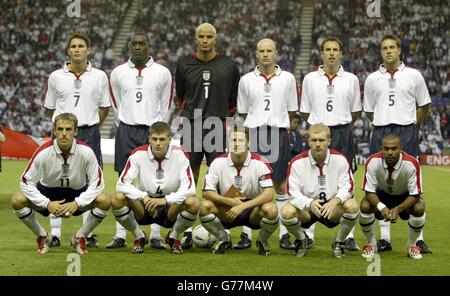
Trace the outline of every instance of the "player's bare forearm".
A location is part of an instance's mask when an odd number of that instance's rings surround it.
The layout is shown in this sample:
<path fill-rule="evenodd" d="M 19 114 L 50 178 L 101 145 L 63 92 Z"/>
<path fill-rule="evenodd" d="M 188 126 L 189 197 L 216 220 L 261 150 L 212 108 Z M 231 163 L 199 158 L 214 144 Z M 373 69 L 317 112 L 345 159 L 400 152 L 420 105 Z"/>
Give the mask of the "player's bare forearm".
<path fill-rule="evenodd" d="M 268 202 L 272 201 L 273 191 L 272 187 L 270 188 L 268 188 L 264 189 L 263 193 L 252 199 L 247 200 L 244 204 L 245 209 L 252 208 L 258 206 L 260 206 Z"/>
<path fill-rule="evenodd" d="M 418 199 L 417 198 L 412 196 L 408 196 L 401 204 L 397 206 L 398 212 L 400 213 L 404 211 L 413 207 L 416 202 L 417 204 Z"/>
<path fill-rule="evenodd" d="M 422 106 L 418 108 L 416 112 L 417 120 L 417 126 L 418 128 L 422 125 L 426 118 L 429 110 L 429 104 Z"/>
<path fill-rule="evenodd" d="M 109 108 L 100 108 L 99 111 L 99 126 L 101 126 L 106 118 L 109 112 Z"/>
<path fill-rule="evenodd" d="M 366 112 L 366 114 L 367 118 L 371 121 L 369 122 L 373 122 L 373 112 Z"/>
<path fill-rule="evenodd" d="M 215 204 L 220 205 L 233 206 L 237 205 L 236 202 L 238 202 L 243 203 L 238 198 L 234 198 L 236 199 L 225 197 L 220 195 L 215 191 L 203 191 L 203 198 L 209 200 Z"/>

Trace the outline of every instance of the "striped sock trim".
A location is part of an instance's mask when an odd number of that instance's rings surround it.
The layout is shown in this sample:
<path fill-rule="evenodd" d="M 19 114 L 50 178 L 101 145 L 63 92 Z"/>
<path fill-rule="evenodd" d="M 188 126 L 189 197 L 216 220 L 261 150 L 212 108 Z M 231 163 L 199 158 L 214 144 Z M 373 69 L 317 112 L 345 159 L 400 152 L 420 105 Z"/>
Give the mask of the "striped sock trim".
<path fill-rule="evenodd" d="M 269 220 L 265 218 L 263 218 L 262 217 L 261 222 L 268 225 L 275 225 L 279 223 L 279 219 L 277 218 L 274 220 Z"/>
<path fill-rule="evenodd" d="M 408 223 L 409 227 L 416 231 L 416 232 L 420 232 L 424 226 L 425 224 L 422 225 L 417 227 L 412 226 L 408 221 Z"/>
<path fill-rule="evenodd" d="M 113 213 L 116 218 L 119 218 L 124 216 L 130 213 L 131 209 L 127 207 L 125 207 L 115 210 L 113 210 Z M 122 212 L 125 211 L 125 213 Z"/>
<path fill-rule="evenodd" d="M 185 211 L 180 213 L 181 217 L 187 220 L 192 222 L 196 221 L 197 218 L 196 214 L 195 216 L 191 214 L 188 212 Z"/>
<path fill-rule="evenodd" d="M 207 214 L 209 215 L 199 217 L 199 218 L 202 224 L 203 223 L 208 223 L 213 221 L 216 217 L 214 214 Z"/>

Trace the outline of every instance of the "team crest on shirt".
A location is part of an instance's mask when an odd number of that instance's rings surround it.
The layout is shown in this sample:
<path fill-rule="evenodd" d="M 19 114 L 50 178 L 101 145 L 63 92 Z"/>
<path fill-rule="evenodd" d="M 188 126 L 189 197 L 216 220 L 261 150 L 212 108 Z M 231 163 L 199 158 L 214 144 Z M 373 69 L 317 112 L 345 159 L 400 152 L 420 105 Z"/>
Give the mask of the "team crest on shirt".
<path fill-rule="evenodd" d="M 142 85 L 143 83 L 143 76 L 139 75 L 137 76 L 136 77 L 136 85 Z"/>
<path fill-rule="evenodd" d="M 234 179 L 234 185 L 239 188 L 242 186 L 242 176 L 235 176 Z"/>
<path fill-rule="evenodd" d="M 396 86 L 396 80 L 393 78 L 391 78 L 388 80 L 388 84 L 389 88 L 394 89 Z"/>
<path fill-rule="evenodd" d="M 69 176 L 69 172 L 70 166 L 69 164 L 62 164 L 62 176 L 63 178 L 67 178 Z"/>
<path fill-rule="evenodd" d="M 269 83 L 265 83 L 264 86 L 264 92 L 266 93 L 270 93 L 271 91 L 271 84 Z"/>
<path fill-rule="evenodd" d="M 334 92 L 334 85 L 327 85 L 327 93 L 329 94 L 333 94 Z"/>
<path fill-rule="evenodd" d="M 76 89 L 80 89 L 81 87 L 81 83 L 83 82 L 79 79 L 75 79 L 74 82 L 74 88 Z"/>
<path fill-rule="evenodd" d="M 203 71 L 203 80 L 205 81 L 209 81 L 211 77 L 211 74 L 209 70 L 205 70 L 207 71 Z"/>
<path fill-rule="evenodd" d="M 164 178 L 164 170 L 162 169 L 157 169 L 156 172 L 156 178 L 159 179 L 159 180 Z"/>

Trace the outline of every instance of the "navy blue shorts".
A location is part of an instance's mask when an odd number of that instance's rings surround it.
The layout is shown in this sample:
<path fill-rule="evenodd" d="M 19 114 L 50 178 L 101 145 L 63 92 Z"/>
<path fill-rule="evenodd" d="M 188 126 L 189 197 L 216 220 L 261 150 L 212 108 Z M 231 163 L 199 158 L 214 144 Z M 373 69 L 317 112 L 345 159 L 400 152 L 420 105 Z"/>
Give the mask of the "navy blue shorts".
<path fill-rule="evenodd" d="M 284 181 L 287 176 L 287 170 L 288 164 L 291 158 L 290 153 L 290 144 L 287 129 L 268 126 L 263 126 L 255 129 L 250 129 L 250 151 L 255 152 L 265 157 L 271 165 L 273 171 L 272 175 L 272 179 L 279 182 Z M 274 142 L 272 148 L 272 140 L 277 141 L 279 143 Z M 271 138 L 273 133 L 274 139 Z M 274 137 L 278 136 L 278 138 Z"/>
<path fill-rule="evenodd" d="M 64 199 L 66 203 L 74 201 L 76 197 L 78 197 L 87 190 L 87 185 L 81 189 L 77 190 L 71 188 L 63 187 L 48 187 L 44 186 L 39 182 L 36 186 L 39 192 L 46 197 L 51 201 L 58 201 Z M 37 211 L 44 216 L 47 216 L 51 213 L 47 209 L 43 210 Z M 72 216 L 77 216 L 85 212 L 78 209 Z"/>
<path fill-rule="evenodd" d="M 231 222 L 229 223 L 221 222 L 224 227 L 224 228 L 229 229 L 240 226 L 246 226 L 251 228 L 252 229 L 259 229 L 261 228 L 259 224 L 255 225 L 250 222 L 250 217 L 251 213 L 254 208 L 249 208 L 245 210 Z"/>
<path fill-rule="evenodd" d="M 322 217 L 318 217 L 311 211 L 309 211 L 310 217 L 311 215 L 311 220 L 305 223 L 301 223 L 301 227 L 304 228 L 308 228 L 312 225 L 317 222 L 319 222 L 329 228 L 333 228 L 338 225 L 339 225 L 340 222 L 333 222 L 329 220 Z"/>
<path fill-rule="evenodd" d="M 148 138 L 149 126 L 143 125 L 128 125 L 120 121 L 116 135 L 115 142 L 114 170 L 120 174 L 121 174 L 131 153 L 134 149 L 138 147 L 149 143 Z"/>
<path fill-rule="evenodd" d="M 403 151 L 412 156 L 417 158 L 419 155 L 419 144 L 418 133 L 416 125 L 412 124 L 405 126 L 398 125 L 394 124 L 383 126 L 375 126 L 372 133 L 370 144 L 370 155 L 381 151 L 381 142 L 384 135 L 389 134 L 395 134 L 400 136 Z"/>
<path fill-rule="evenodd" d="M 163 206 L 159 206 L 156 208 L 157 214 L 155 218 L 154 219 L 144 207 L 144 217 L 140 220 L 136 219 L 139 225 L 147 225 L 156 223 L 163 227 L 168 228 L 172 228 L 175 223 L 175 221 L 170 221 L 167 216 L 170 205 L 167 204 Z"/>
<path fill-rule="evenodd" d="M 78 127 L 78 133 L 76 137 L 77 139 L 82 141 L 89 145 L 93 150 L 96 156 L 98 162 L 101 167 L 103 167 L 101 148 L 101 140 L 100 131 L 98 125 L 93 125 L 91 126 L 84 126 Z"/>
<path fill-rule="evenodd" d="M 353 173 L 356 172 L 357 168 L 355 157 L 355 153 L 354 136 L 352 131 L 349 125 L 330 126 L 332 142 L 331 143 L 330 148 L 338 151 L 343 154 L 346 158 L 348 162 Z"/>
<path fill-rule="evenodd" d="M 408 192 L 405 193 L 401 195 L 392 195 L 380 190 L 376 190 L 376 194 L 381 202 L 389 209 L 391 209 L 399 205 L 404 202 L 405 199 L 409 196 L 410 196 Z M 404 211 L 400 213 L 399 212 L 399 217 L 403 220 L 408 220 L 410 215 L 407 210 Z M 379 220 L 382 220 L 381 212 L 377 209 L 375 213 L 375 218 Z M 416 198 L 421 199 L 420 195 Z"/>

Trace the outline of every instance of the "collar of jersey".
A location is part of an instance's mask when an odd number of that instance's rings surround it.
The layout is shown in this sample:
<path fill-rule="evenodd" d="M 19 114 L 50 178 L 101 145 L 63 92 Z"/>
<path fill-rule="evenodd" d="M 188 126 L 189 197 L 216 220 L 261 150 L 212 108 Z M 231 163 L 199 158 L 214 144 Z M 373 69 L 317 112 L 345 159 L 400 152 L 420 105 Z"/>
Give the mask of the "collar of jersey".
<path fill-rule="evenodd" d="M 280 65 L 275 65 L 276 70 L 274 75 L 279 76 L 280 76 L 280 75 L 282 71 L 280 67 L 278 66 Z M 256 66 L 254 72 L 256 76 L 261 76 L 261 72 L 259 70 L 259 66 Z"/>
<path fill-rule="evenodd" d="M 62 150 L 60 148 L 57 143 L 57 141 L 55 138 L 53 141 L 53 146 L 57 154 L 61 155 L 62 154 Z M 69 154 L 74 154 L 76 147 L 77 144 L 75 139 L 73 139 L 72 145 Z"/>
<path fill-rule="evenodd" d="M 395 164 L 394 169 L 394 170 L 398 170 L 400 167 L 402 163 L 403 156 L 401 152 L 400 155 L 400 157 L 397 163 Z M 388 169 L 388 167 L 384 159 L 382 159 L 382 163 L 384 168 L 387 169 Z"/>
<path fill-rule="evenodd" d="M 379 68 L 379 71 L 384 74 L 387 73 L 387 69 L 385 68 L 384 64 L 381 64 Z M 401 60 L 399 67 L 397 69 L 398 71 L 402 71 L 405 67 L 405 65 Z"/>
<path fill-rule="evenodd" d="M 251 160 L 251 155 L 250 151 L 246 151 L 249 153 L 247 153 L 247 157 L 245 161 L 244 162 L 243 166 L 248 167 L 249 164 Z M 232 167 L 234 166 L 234 164 L 231 157 L 231 153 L 228 153 L 228 157 L 227 158 L 229 166 Z"/>
<path fill-rule="evenodd" d="M 326 75 L 326 72 L 323 70 L 324 66 L 325 65 L 320 65 L 318 69 L 318 73 L 322 76 Z M 344 72 L 344 70 L 341 64 L 339 67 L 338 73 L 337 71 L 336 76 L 341 76 Z"/>
<path fill-rule="evenodd" d="M 311 153 L 311 148 L 308 152 L 308 154 L 310 161 L 312 165 L 317 165 L 317 163 L 313 157 Z M 331 150 L 327 149 L 327 155 L 324 161 L 324 164 L 328 164 L 329 163 L 330 155 L 330 151 Z"/>
<path fill-rule="evenodd" d="M 168 150 L 165 156 L 165 159 L 169 159 L 173 150 L 172 145 L 169 145 L 168 148 Z M 148 148 L 148 154 L 150 158 L 151 159 L 155 159 L 155 158 L 151 150 L 151 145 L 149 145 Z"/>
<path fill-rule="evenodd" d="M 69 69 L 68 65 L 72 62 L 69 61 L 66 61 L 64 64 L 64 65 L 63 69 L 65 73 L 69 73 L 70 72 Z M 91 63 L 88 60 L 87 65 L 86 72 L 87 72 L 91 71 L 92 67 Z"/>
<path fill-rule="evenodd" d="M 149 56 L 149 60 L 148 61 L 145 65 L 147 67 L 151 67 L 151 66 L 153 63 L 154 62 L 152 56 Z M 131 68 L 135 68 L 136 66 L 131 60 L 131 56 L 128 60 L 128 64 Z"/>

